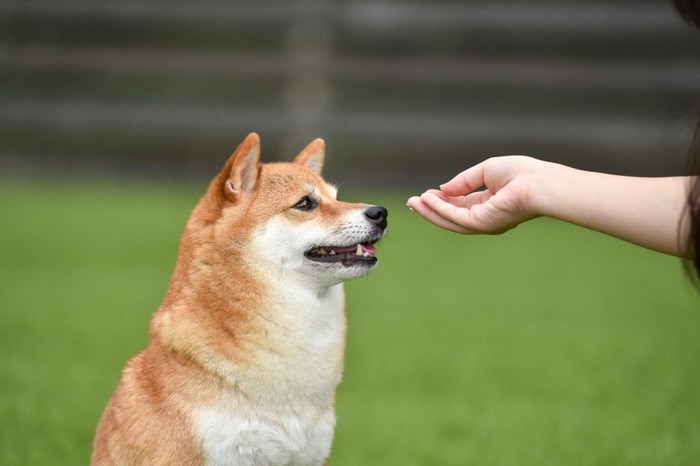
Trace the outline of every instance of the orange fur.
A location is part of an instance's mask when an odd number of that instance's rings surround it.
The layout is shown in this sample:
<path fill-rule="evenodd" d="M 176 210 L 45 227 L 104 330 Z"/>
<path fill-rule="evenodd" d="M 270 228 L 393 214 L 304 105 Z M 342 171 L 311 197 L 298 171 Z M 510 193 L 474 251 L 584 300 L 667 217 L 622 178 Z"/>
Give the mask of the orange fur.
<path fill-rule="evenodd" d="M 335 200 L 335 190 L 324 182 L 319 174 L 323 161 L 324 143 L 316 139 L 291 163 L 260 164 L 258 160 L 260 147 L 258 135 L 251 134 L 239 146 L 213 181 L 192 213 L 182 236 L 178 258 L 166 296 L 151 322 L 151 341 L 144 351 L 129 361 L 121 380 L 100 421 L 95 438 L 92 465 L 128 464 L 205 464 L 207 460 L 204 444 L 197 429 L 198 409 L 207 406 L 235 411 L 237 405 L 229 399 L 245 399 L 250 412 L 258 413 L 255 396 L 247 384 L 252 379 L 266 388 L 283 384 L 284 380 L 275 380 L 275 371 L 267 370 L 265 364 L 302 350 L 273 336 L 278 326 L 290 324 L 277 304 L 280 299 L 270 286 L 271 271 L 250 259 L 251 245 L 270 220 L 276 217 L 293 226 L 313 220 L 320 227 L 332 229 L 345 215 L 368 207 L 363 204 L 347 204 Z M 328 364 L 333 391 L 342 371 L 344 317 L 341 306 L 341 333 L 328 354 L 322 354 Z M 289 208 L 299 199 L 308 193 L 309 185 L 315 188 L 320 205 L 312 214 Z M 331 396 L 318 399 L 319 414 L 333 408 Z M 262 420 L 269 410 L 266 405 L 259 409 Z M 318 398 L 312 386 L 309 400 Z M 265 403 L 275 398 L 266 394 Z M 287 410 L 295 413 L 296 405 Z"/>

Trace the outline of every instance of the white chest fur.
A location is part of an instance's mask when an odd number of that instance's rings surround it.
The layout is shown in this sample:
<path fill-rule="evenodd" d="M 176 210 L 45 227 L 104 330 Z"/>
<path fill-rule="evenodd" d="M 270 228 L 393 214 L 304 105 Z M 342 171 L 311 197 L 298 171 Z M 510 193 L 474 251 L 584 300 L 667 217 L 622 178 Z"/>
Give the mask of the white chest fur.
<path fill-rule="evenodd" d="M 264 419 L 255 412 L 245 412 L 218 407 L 208 407 L 200 410 L 198 414 L 198 428 L 203 441 L 207 465 L 237 465 L 244 466 L 281 465 L 298 466 L 321 465 L 329 455 L 334 430 L 335 418 L 331 409 L 313 416 L 274 416 L 276 419 Z"/>
<path fill-rule="evenodd" d="M 279 295 L 270 312 L 277 313 L 275 319 L 262 315 L 261 324 L 265 340 L 252 342 L 249 346 L 252 364 L 244 368 L 236 368 L 229 378 L 235 387 L 220 395 L 214 403 L 201 406 L 195 414 L 196 432 L 202 443 L 208 465 L 322 465 L 329 454 L 334 432 L 335 420 L 333 405 L 335 389 L 341 378 L 345 327 L 342 284 L 326 289 L 322 295 L 294 287 Z"/>

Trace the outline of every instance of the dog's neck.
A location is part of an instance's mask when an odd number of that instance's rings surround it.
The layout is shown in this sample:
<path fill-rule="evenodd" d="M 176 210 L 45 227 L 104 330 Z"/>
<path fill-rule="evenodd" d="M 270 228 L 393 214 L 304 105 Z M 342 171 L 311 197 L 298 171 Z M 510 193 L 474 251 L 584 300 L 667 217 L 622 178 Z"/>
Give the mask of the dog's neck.
<path fill-rule="evenodd" d="M 187 286 L 170 292 L 152 321 L 151 332 L 154 340 L 196 362 L 206 371 L 214 374 L 249 398 L 281 405 L 291 401 L 298 404 L 301 399 L 331 399 L 342 374 L 345 333 L 344 296 L 343 285 L 315 286 L 302 276 L 291 274 L 280 275 L 274 270 L 264 273 L 257 266 L 242 267 L 250 273 L 236 275 L 235 280 L 212 272 L 220 268 L 207 266 L 205 261 L 197 258 L 187 268 L 177 267 L 176 273 L 188 273 Z M 239 269 L 245 264 L 238 262 Z"/>

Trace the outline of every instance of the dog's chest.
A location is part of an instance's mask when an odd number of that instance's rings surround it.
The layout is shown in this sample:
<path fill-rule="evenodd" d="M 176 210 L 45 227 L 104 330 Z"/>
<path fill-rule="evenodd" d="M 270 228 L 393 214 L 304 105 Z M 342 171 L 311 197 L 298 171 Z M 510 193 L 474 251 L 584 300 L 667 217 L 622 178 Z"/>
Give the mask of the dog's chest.
<path fill-rule="evenodd" d="M 297 415 L 275 416 L 275 419 L 264 419 L 243 410 L 236 410 L 208 407 L 197 412 L 197 425 L 208 466 L 236 464 L 241 466 L 274 465 L 303 466 L 321 465 L 329 455 L 334 431 L 335 417 L 331 409 L 312 415 Z"/>
<path fill-rule="evenodd" d="M 235 368 L 231 373 L 231 391 L 221 392 L 216 401 L 200 407 L 195 414 L 196 433 L 202 444 L 207 465 L 278 465 L 299 466 L 322 465 L 329 454 L 334 433 L 335 421 L 333 406 L 334 393 L 341 376 L 345 323 L 342 308 L 344 299 L 341 285 L 322 297 L 317 295 L 305 298 L 303 293 L 285 300 L 275 319 L 265 318 L 264 338 L 250 347 L 255 349 L 248 366 Z"/>

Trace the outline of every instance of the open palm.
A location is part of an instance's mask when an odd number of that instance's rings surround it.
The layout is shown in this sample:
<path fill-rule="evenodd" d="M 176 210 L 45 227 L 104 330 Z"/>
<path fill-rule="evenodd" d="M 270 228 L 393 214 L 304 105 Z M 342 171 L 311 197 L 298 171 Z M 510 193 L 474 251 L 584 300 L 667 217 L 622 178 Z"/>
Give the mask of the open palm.
<path fill-rule="evenodd" d="M 535 182 L 537 165 L 542 162 L 532 158 L 523 156 L 507 156 L 489 159 L 459 174 L 436 190 L 428 190 L 420 196 L 409 198 L 408 205 L 427 220 L 440 227 L 463 234 L 484 233 L 496 234 L 504 232 L 531 218 L 538 216 L 531 204 L 531 184 Z"/>

